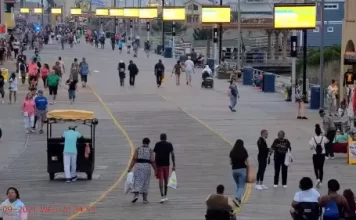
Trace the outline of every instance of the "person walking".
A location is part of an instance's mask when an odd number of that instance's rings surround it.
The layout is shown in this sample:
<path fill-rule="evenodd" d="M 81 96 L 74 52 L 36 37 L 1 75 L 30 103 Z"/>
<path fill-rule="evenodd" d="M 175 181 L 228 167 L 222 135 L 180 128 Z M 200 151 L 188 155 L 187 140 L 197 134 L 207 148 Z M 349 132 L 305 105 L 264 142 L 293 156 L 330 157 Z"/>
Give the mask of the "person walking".
<path fill-rule="evenodd" d="M 120 81 L 120 86 L 124 87 L 122 86 L 124 86 L 124 82 L 126 75 L 125 70 L 126 72 L 126 66 L 123 60 L 120 60 L 118 65 L 118 69 Z"/>
<path fill-rule="evenodd" d="M 74 58 L 74 62 L 72 63 L 70 72 L 73 77 L 73 79 L 77 81 L 78 82 L 80 67 L 79 69 L 78 59 L 76 58 Z"/>
<path fill-rule="evenodd" d="M 60 80 L 60 78 L 58 74 L 55 74 L 55 72 L 53 72 L 49 74 L 47 78 L 47 84 L 49 88 L 49 93 L 51 97 L 52 95 L 52 102 L 49 104 L 55 104 L 58 88 Z"/>
<path fill-rule="evenodd" d="M 173 146 L 170 142 L 167 141 L 167 136 L 164 132 L 160 136 L 160 141 L 156 143 L 156 144 L 153 151 L 155 154 L 155 161 L 157 169 L 156 176 L 159 181 L 159 187 L 161 195 L 161 199 L 160 202 L 163 203 L 168 200 L 167 196 L 168 186 L 167 188 L 168 183 L 170 166 L 170 155 L 173 163 L 172 171 L 175 171 L 175 156 Z"/>
<path fill-rule="evenodd" d="M 158 87 L 160 87 L 161 86 L 163 77 L 164 77 L 165 67 L 163 64 L 161 59 L 159 59 L 158 63 L 155 65 L 154 70 L 156 78 L 157 86 Z"/>
<path fill-rule="evenodd" d="M 118 47 L 120 55 L 122 52 L 123 44 L 122 40 L 119 40 L 118 43 Z"/>
<path fill-rule="evenodd" d="M 244 146 L 244 142 L 240 139 L 239 138 L 236 142 L 229 155 L 232 167 L 232 175 L 236 184 L 236 191 L 235 198 L 240 205 L 243 202 L 242 199 L 245 189 L 246 182 L 247 178 L 247 167 L 249 163 L 248 160 L 248 155 L 247 151 Z"/>
<path fill-rule="evenodd" d="M 24 117 L 24 121 L 26 132 L 26 133 L 35 132 L 35 130 L 33 129 L 31 130 L 32 126 L 33 128 L 35 113 L 35 103 L 31 94 L 32 93 L 28 93 L 25 98 L 22 107 L 22 112 Z"/>
<path fill-rule="evenodd" d="M 131 60 L 129 62 L 128 68 L 130 79 L 129 81 L 131 86 L 134 86 L 135 84 L 135 78 L 139 71 L 139 70 L 136 64 Z"/>
<path fill-rule="evenodd" d="M 324 110 L 320 110 L 319 113 L 319 114 L 323 121 L 323 129 L 325 134 L 326 132 L 326 138 L 330 141 L 326 144 L 325 148 L 326 152 L 326 159 L 330 159 L 328 158 L 334 159 L 334 152 L 333 148 L 332 143 L 335 137 L 336 133 L 336 127 L 333 119 L 332 116 L 326 114 Z"/>
<path fill-rule="evenodd" d="M 81 63 L 79 64 L 81 79 L 83 89 L 85 87 L 86 87 L 88 75 L 90 73 L 89 71 L 89 67 L 88 63 L 87 63 L 85 58 L 83 58 Z"/>
<path fill-rule="evenodd" d="M 28 71 L 27 65 L 25 61 L 21 59 L 19 62 L 19 70 L 21 78 L 21 82 L 23 86 L 24 85 L 26 80 L 26 75 Z"/>
<path fill-rule="evenodd" d="M 150 139 L 144 137 L 142 144 L 142 146 L 138 147 L 135 151 L 129 167 L 128 172 L 130 172 L 135 166 L 134 173 L 134 180 L 132 190 L 131 190 L 134 195 L 132 203 L 135 203 L 138 199 L 139 194 L 142 194 L 143 198 L 143 203 L 146 204 L 148 203 L 147 197 L 150 183 L 151 173 L 151 165 L 156 173 L 156 168 L 154 160 L 154 154 L 152 150 L 149 146 L 150 142 Z"/>
<path fill-rule="evenodd" d="M 36 58 L 35 58 L 33 59 L 32 60 L 30 64 L 29 62 L 28 69 L 29 75 L 28 82 L 29 86 L 31 86 L 31 82 L 35 80 L 36 81 L 37 81 L 38 75 L 38 66 L 36 60 Z"/>
<path fill-rule="evenodd" d="M 172 73 L 171 77 L 174 73 L 175 74 L 176 80 L 176 85 L 180 85 L 180 75 L 182 71 L 183 73 L 183 69 L 181 65 L 180 60 L 178 60 L 176 64 L 175 63 L 174 67 L 172 71 Z"/>
<path fill-rule="evenodd" d="M 14 57 L 16 60 L 19 53 L 20 46 L 20 42 L 16 39 L 15 38 L 12 44 L 14 53 Z"/>
<path fill-rule="evenodd" d="M 15 73 L 11 73 L 11 75 L 8 81 L 9 81 L 9 104 L 13 103 L 12 102 L 12 94 L 14 98 L 14 103 L 18 102 L 17 101 L 17 96 L 18 84 L 18 80 Z"/>
<path fill-rule="evenodd" d="M 328 96 L 329 110 L 329 114 L 335 116 L 333 115 L 337 116 L 336 112 L 337 110 L 336 105 L 337 105 L 338 87 L 335 80 L 333 78 L 331 81 L 331 85 L 328 86 L 327 91 Z"/>
<path fill-rule="evenodd" d="M 230 83 L 229 88 L 229 92 L 228 94 L 230 98 L 230 103 L 229 107 L 232 112 L 236 112 L 235 105 L 236 107 L 237 102 L 237 98 L 240 98 L 236 83 L 235 84 L 235 80 L 231 80 Z"/>
<path fill-rule="evenodd" d="M 283 131 L 279 131 L 278 134 L 278 138 L 275 139 L 271 147 L 272 151 L 274 154 L 274 166 L 275 170 L 274 181 L 274 187 L 276 188 L 278 187 L 280 170 L 282 170 L 282 184 L 284 188 L 287 188 L 287 182 L 288 166 L 285 165 L 285 158 L 288 151 L 291 151 L 291 145 L 288 139 L 285 138 L 285 132 Z"/>
<path fill-rule="evenodd" d="M 38 91 L 38 96 L 34 99 L 36 112 L 37 120 L 38 121 L 40 122 L 40 126 L 39 133 L 42 134 L 43 132 L 43 126 L 46 119 L 46 117 L 48 106 L 48 101 L 46 97 L 44 96 L 43 95 L 43 91 L 41 90 Z"/>
<path fill-rule="evenodd" d="M 268 131 L 264 129 L 261 131 L 261 135 L 257 142 L 258 150 L 258 169 L 256 179 L 256 184 L 255 188 L 258 190 L 265 190 L 269 188 L 263 184 L 264 176 L 266 168 L 268 163 L 270 152 L 266 140 L 268 136 Z"/>
<path fill-rule="evenodd" d="M 186 78 L 187 83 L 186 84 L 191 86 L 192 78 L 192 76 L 194 72 L 194 62 L 192 61 L 190 56 L 188 56 L 188 60 L 186 60 L 184 64 L 185 68 Z"/>
<path fill-rule="evenodd" d="M 298 106 L 297 119 L 308 119 L 305 115 L 304 97 L 301 86 L 303 83 L 302 79 L 301 81 L 300 79 L 297 84 L 296 82 L 295 93 L 296 102 L 298 103 Z"/>
<path fill-rule="evenodd" d="M 324 174 L 323 170 L 325 159 L 325 147 L 329 140 L 323 135 L 319 124 L 315 124 L 315 133 L 316 135 L 312 137 L 309 143 L 311 150 L 313 150 L 313 165 L 316 178 L 316 187 L 320 187 L 322 183 L 323 179 L 323 174 Z"/>
<path fill-rule="evenodd" d="M 115 50 L 116 41 L 115 36 L 113 33 L 111 37 L 111 42 L 112 50 Z"/>
<path fill-rule="evenodd" d="M 44 88 L 45 88 L 49 87 L 47 85 L 47 79 L 49 72 L 49 65 L 46 63 L 41 69 L 41 77 L 43 82 Z"/>
<path fill-rule="evenodd" d="M 77 81 L 74 79 L 73 75 L 70 75 L 70 78 L 66 81 L 66 85 L 68 85 L 68 95 L 70 102 L 70 104 L 74 104 L 76 96 L 77 85 Z"/>
<path fill-rule="evenodd" d="M 5 92 L 4 87 L 5 83 L 5 79 L 3 75 L 1 73 L 0 75 L 0 88 L 1 102 L 4 103 Z"/>
<path fill-rule="evenodd" d="M 63 133 L 62 137 L 63 137 L 65 141 L 64 141 L 63 162 L 66 181 L 68 183 L 73 182 L 77 180 L 76 170 L 77 160 L 77 153 L 78 155 L 77 148 L 77 140 L 83 136 L 80 133 L 75 130 L 75 127 L 69 127 L 69 129 Z"/>

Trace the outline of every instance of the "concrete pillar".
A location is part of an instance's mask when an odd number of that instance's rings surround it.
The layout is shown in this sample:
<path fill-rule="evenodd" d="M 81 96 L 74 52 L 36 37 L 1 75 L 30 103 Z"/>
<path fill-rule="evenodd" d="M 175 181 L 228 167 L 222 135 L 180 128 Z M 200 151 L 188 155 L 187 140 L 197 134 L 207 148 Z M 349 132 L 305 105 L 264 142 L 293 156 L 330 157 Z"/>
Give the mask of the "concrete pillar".
<path fill-rule="evenodd" d="M 275 34 L 275 42 L 274 49 L 275 47 L 274 54 L 274 58 L 277 59 L 279 58 L 279 39 L 280 31 L 276 31 L 274 32 Z"/>
<path fill-rule="evenodd" d="M 271 59 L 272 57 L 272 30 L 266 30 L 267 36 L 267 59 Z"/>
<path fill-rule="evenodd" d="M 285 60 L 287 59 L 287 43 L 289 31 L 286 30 L 282 32 L 283 36 L 282 43 L 282 59 Z"/>

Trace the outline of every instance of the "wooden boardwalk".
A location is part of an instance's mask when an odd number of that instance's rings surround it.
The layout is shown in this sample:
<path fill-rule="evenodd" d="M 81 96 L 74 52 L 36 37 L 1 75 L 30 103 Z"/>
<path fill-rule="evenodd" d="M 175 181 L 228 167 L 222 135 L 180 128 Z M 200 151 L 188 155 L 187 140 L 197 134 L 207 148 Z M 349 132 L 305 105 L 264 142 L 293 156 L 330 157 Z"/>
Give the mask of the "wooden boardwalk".
<path fill-rule="evenodd" d="M 289 219 L 289 205 L 298 186 L 299 179 L 304 176 L 313 177 L 310 152 L 307 144 L 314 129 L 314 124 L 320 122 L 315 112 L 309 112 L 311 120 L 305 121 L 295 121 L 295 109 L 293 105 L 283 102 L 283 97 L 278 94 L 261 94 L 248 87 L 240 87 L 241 99 L 238 103 L 237 114 L 228 111 L 228 99 L 225 94 L 227 84 L 223 81 L 215 81 L 215 90 L 200 89 L 200 71 L 195 74 L 193 87 L 187 87 L 182 76 L 182 85 L 177 87 L 173 78 L 168 77 L 162 88 L 156 88 L 153 67 L 159 58 L 153 55 L 148 58 L 140 57 L 134 60 L 140 70 L 135 87 L 119 88 L 116 69 L 118 60 L 129 61 L 133 57 L 125 54 L 119 55 L 117 51 L 105 50 L 96 50 L 88 45 L 76 45 L 73 49 L 57 50 L 58 45 L 50 45 L 43 53 L 42 60 L 51 64 L 61 55 L 68 68 L 74 58 L 86 57 L 92 70 L 98 70 L 88 78 L 94 93 L 89 89 L 79 89 L 78 99 L 74 106 L 68 105 L 66 91 L 62 87 L 58 104 L 51 108 L 75 108 L 95 111 L 99 121 L 97 132 L 97 152 L 96 169 L 92 181 L 81 180 L 75 183 L 64 184 L 59 174 L 57 181 L 49 181 L 46 171 L 46 155 L 45 136 L 32 134 L 24 151 L 22 147 L 27 137 L 22 131 L 21 119 L 12 124 L 11 118 L 19 119 L 14 112 L 19 111 L 20 105 L 7 107 L 6 115 L 0 113 L 1 127 L 4 123 L 17 133 L 4 138 L 1 143 L 1 149 L 9 153 L 14 145 L 11 140 L 17 141 L 15 155 L 19 155 L 16 160 L 10 159 L 0 172 L 0 186 L 4 193 L 9 186 L 15 186 L 20 190 L 21 198 L 30 209 L 36 209 L 37 213 L 32 214 L 30 219 L 42 220 L 55 219 L 86 219 L 129 220 L 133 219 L 152 220 L 199 220 L 204 218 L 206 196 L 215 191 L 217 184 L 225 184 L 226 194 L 232 196 L 235 191 L 235 185 L 232 179 L 228 156 L 231 147 L 229 143 L 239 138 L 243 139 L 250 155 L 251 161 L 255 162 L 257 150 L 256 143 L 261 129 L 268 129 L 270 136 L 267 143 L 271 143 L 279 130 L 284 130 L 291 143 L 296 161 L 289 171 L 288 189 L 272 189 L 260 192 L 248 189 L 248 200 L 239 214 L 241 220 Z M 158 203 L 160 197 L 157 182 L 152 174 L 149 198 L 150 204 L 144 205 L 140 201 L 134 205 L 130 203 L 131 195 L 123 195 L 123 180 L 132 147 L 140 145 L 144 137 L 150 137 L 152 148 L 162 132 L 167 133 L 169 141 L 173 143 L 176 152 L 178 189 L 169 191 L 169 201 L 163 205 Z M 352 166 L 346 166 L 344 156 L 340 155 L 336 160 L 326 162 L 325 181 L 331 177 L 339 179 L 343 188 L 351 187 L 355 180 Z M 271 165 L 267 170 L 265 184 L 272 187 L 273 169 Z M 75 215 L 70 214 L 88 205 L 92 206 L 88 212 Z M 163 60 L 169 75 L 173 61 Z M 59 125 L 55 132 L 59 135 L 68 125 Z M 44 207 L 58 208 L 53 211 L 38 211 Z M 86 128 L 79 127 L 80 132 Z M 321 192 L 326 192 L 324 187 Z"/>

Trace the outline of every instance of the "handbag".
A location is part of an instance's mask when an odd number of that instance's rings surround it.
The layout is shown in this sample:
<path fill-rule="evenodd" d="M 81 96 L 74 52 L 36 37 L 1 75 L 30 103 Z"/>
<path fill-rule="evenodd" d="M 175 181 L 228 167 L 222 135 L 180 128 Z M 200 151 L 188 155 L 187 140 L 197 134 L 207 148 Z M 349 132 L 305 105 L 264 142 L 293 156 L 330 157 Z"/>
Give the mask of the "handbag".
<path fill-rule="evenodd" d="M 285 166 L 288 166 L 292 164 L 293 162 L 293 157 L 289 149 L 288 150 L 287 154 L 286 152 L 285 161 L 284 162 Z"/>
<path fill-rule="evenodd" d="M 251 165 L 247 165 L 247 183 L 254 183 L 256 180 L 256 169 Z"/>

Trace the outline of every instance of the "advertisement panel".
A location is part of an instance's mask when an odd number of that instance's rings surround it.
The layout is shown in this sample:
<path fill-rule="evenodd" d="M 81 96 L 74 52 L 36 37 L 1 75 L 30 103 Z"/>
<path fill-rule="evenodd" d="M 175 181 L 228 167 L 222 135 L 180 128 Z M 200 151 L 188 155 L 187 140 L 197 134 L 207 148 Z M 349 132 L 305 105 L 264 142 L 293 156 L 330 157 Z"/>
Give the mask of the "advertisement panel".
<path fill-rule="evenodd" d="M 42 14 L 43 10 L 42 8 L 34 8 L 34 9 L 33 13 L 38 14 Z"/>
<path fill-rule="evenodd" d="M 60 8 L 52 8 L 51 11 L 52 14 L 61 14 L 62 13 L 62 9 Z"/>
<path fill-rule="evenodd" d="M 81 15 L 82 14 L 82 10 L 79 8 L 71 8 L 70 10 L 70 14 L 73 15 Z"/>
<path fill-rule="evenodd" d="M 120 17 L 124 16 L 124 9 L 114 8 L 110 9 L 109 10 L 109 16 L 116 17 Z"/>
<path fill-rule="evenodd" d="M 204 23 L 230 23 L 231 17 L 231 11 L 230 7 L 218 7 L 202 6 L 202 18 L 201 22 Z"/>
<path fill-rule="evenodd" d="M 98 8 L 97 10 L 96 8 L 95 15 L 98 16 L 108 16 L 109 14 L 109 10 L 107 8 L 103 9 L 102 7 L 102 9 Z"/>
<path fill-rule="evenodd" d="M 274 4 L 274 28 L 277 29 L 315 29 L 316 26 L 317 8 L 315 4 Z"/>
<path fill-rule="evenodd" d="M 20 8 L 20 13 L 26 13 L 24 14 L 30 13 L 30 9 L 28 8 Z"/>
<path fill-rule="evenodd" d="M 138 18 L 139 16 L 139 9 L 137 8 L 124 8 L 124 17 L 134 18 Z"/>
<path fill-rule="evenodd" d="M 140 8 L 139 11 L 139 18 L 142 19 L 150 19 L 157 18 L 158 16 L 158 12 L 157 8 Z"/>
<path fill-rule="evenodd" d="M 163 20 L 166 21 L 184 21 L 186 19 L 186 15 L 185 8 L 183 7 L 166 7 L 164 8 L 163 9 Z"/>

